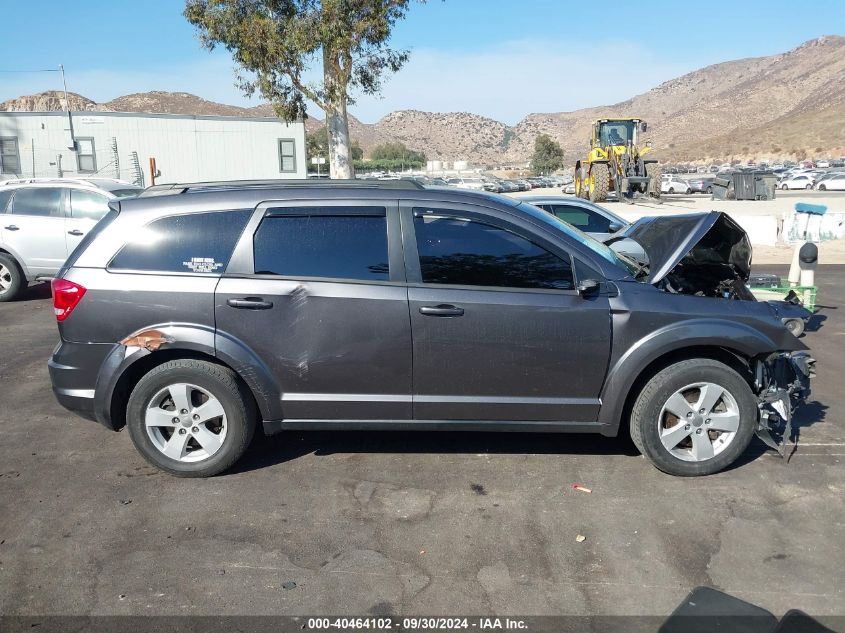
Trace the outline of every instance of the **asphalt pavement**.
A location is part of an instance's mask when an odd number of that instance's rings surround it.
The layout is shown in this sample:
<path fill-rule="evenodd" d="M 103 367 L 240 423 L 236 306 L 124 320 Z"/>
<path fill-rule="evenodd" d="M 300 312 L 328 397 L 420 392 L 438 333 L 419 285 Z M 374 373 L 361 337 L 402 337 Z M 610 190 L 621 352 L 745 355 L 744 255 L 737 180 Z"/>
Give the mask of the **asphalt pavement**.
<path fill-rule="evenodd" d="M 801 443 L 788 464 L 756 440 L 733 468 L 712 477 L 685 479 L 663 475 L 637 454 L 628 438 L 534 434 L 292 432 L 258 440 L 233 473 L 210 479 L 175 479 L 144 463 L 125 433 L 114 433 L 66 412 L 53 400 L 45 363 L 58 339 L 46 286 L 32 287 L 22 300 L 0 305 L 0 615 L 99 614 L 445 614 L 668 614 L 695 585 L 712 586 L 780 614 L 793 607 L 819 616 L 845 614 L 845 432 L 840 405 L 845 406 L 845 266 L 825 266 L 818 271 L 820 311 L 805 338 L 819 362 L 812 397 L 798 417 Z M 593 492 L 574 490 L 575 482 Z"/>

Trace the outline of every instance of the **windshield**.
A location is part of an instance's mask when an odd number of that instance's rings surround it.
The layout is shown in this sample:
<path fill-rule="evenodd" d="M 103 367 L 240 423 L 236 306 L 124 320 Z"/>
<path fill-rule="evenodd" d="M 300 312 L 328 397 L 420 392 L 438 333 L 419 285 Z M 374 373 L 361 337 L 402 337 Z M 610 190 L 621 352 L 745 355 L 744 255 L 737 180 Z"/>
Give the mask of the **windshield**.
<path fill-rule="evenodd" d="M 610 263 L 624 270 L 630 274 L 635 275 L 639 271 L 635 265 L 619 255 L 609 247 L 552 214 L 546 212 L 530 204 L 519 202 L 517 208 L 572 238 L 590 249 Z"/>
<path fill-rule="evenodd" d="M 636 127 L 636 123 L 631 121 L 609 121 L 600 124 L 599 139 L 601 146 L 616 145 L 626 145 L 629 141 L 634 142 L 634 135 Z"/>

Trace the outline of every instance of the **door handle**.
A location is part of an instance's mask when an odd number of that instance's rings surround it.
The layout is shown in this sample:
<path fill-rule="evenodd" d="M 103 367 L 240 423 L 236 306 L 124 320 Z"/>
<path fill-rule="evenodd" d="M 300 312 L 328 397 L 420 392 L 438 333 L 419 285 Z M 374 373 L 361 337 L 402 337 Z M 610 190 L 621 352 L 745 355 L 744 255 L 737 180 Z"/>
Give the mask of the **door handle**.
<path fill-rule="evenodd" d="M 75 229 L 67 232 L 70 235 L 76 236 L 80 236 L 84 235 L 84 232 L 77 229 Z"/>
<path fill-rule="evenodd" d="M 421 306 L 418 311 L 423 315 L 429 316 L 448 317 L 456 317 L 463 316 L 464 312 L 464 309 L 450 304 L 440 304 L 436 306 Z"/>
<path fill-rule="evenodd" d="M 7 230 L 12 231 L 16 231 L 21 229 L 15 225 L 10 225 L 3 227 Z"/>
<path fill-rule="evenodd" d="M 232 307 L 242 309 L 260 310 L 271 309 L 274 304 L 270 301 L 265 301 L 258 297 L 237 298 L 228 299 L 227 304 Z"/>

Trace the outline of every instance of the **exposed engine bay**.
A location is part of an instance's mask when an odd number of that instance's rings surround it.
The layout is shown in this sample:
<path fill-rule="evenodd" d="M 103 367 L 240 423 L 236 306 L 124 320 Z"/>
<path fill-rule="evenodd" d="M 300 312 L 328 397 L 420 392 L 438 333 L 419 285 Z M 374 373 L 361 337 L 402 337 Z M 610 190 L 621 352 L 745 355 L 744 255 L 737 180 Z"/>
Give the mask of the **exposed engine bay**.
<path fill-rule="evenodd" d="M 755 367 L 755 391 L 758 397 L 758 406 L 760 413 L 757 432 L 758 437 L 770 447 L 781 452 L 788 441 L 793 440 L 797 444 L 797 436 L 793 437 L 792 416 L 797 405 L 805 400 L 810 395 L 810 380 L 815 374 L 815 360 L 806 351 L 776 353 L 757 361 Z"/>
<path fill-rule="evenodd" d="M 667 277 L 656 285 L 660 289 L 676 294 L 684 294 L 728 299 L 747 300 L 756 300 L 746 285 L 746 280 L 739 276 L 729 265 L 721 264 L 695 264 L 685 265 L 681 263 Z"/>

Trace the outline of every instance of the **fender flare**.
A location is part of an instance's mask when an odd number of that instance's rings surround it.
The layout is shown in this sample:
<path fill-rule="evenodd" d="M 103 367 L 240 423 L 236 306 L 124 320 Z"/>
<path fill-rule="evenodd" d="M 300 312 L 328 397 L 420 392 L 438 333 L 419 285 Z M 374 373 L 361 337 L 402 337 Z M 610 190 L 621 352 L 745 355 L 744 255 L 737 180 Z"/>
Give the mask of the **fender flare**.
<path fill-rule="evenodd" d="M 115 344 L 102 364 L 97 378 L 95 390 L 95 415 L 99 423 L 117 431 L 122 425 L 117 421 L 123 416 L 112 411 L 115 395 L 127 373 L 138 368 L 138 363 L 155 354 L 170 357 L 180 350 L 215 358 L 231 368 L 244 382 L 252 393 L 263 419 L 281 419 L 281 402 L 279 389 L 269 370 L 263 362 L 235 339 L 220 332 L 215 333 L 214 327 L 194 324 L 162 324 L 145 328 Z M 144 347 L 123 344 L 133 338 L 147 336 L 152 332 L 160 333 L 157 345 Z"/>
<path fill-rule="evenodd" d="M 740 357 L 749 358 L 778 350 L 778 344 L 759 330 L 743 323 L 716 319 L 695 319 L 668 325 L 647 335 L 635 343 L 610 367 L 600 396 L 601 404 L 598 421 L 606 427 L 605 435 L 616 435 L 622 422 L 621 418 L 633 386 L 649 365 L 667 355 L 688 348 L 708 348 L 724 350 Z"/>
<path fill-rule="evenodd" d="M 4 252 L 15 260 L 22 272 L 26 280 L 32 280 L 35 278 L 30 273 L 22 257 L 13 249 L 9 248 L 9 246 L 5 244 L 0 244 L 0 252 Z"/>

